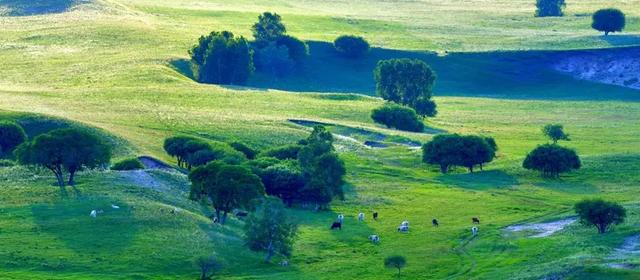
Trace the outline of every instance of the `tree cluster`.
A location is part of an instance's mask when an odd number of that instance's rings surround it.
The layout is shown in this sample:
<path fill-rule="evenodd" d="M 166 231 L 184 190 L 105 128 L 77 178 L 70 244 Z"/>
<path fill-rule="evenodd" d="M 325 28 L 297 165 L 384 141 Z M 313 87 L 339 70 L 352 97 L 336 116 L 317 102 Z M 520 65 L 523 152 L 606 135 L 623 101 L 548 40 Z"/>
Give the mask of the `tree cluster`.
<path fill-rule="evenodd" d="M 434 117 L 437 113 L 435 102 L 431 99 L 433 87 L 436 79 L 436 73 L 424 62 L 417 59 L 397 59 L 383 60 L 379 61 L 374 71 L 374 76 L 376 83 L 376 91 L 379 96 L 388 101 L 393 102 L 413 108 L 421 116 Z"/>
<path fill-rule="evenodd" d="M 493 138 L 470 135 L 446 134 L 435 136 L 431 141 L 423 145 L 423 162 L 430 164 L 438 164 L 442 173 L 447 173 L 452 166 L 462 166 L 467 168 L 470 172 L 474 172 L 474 167 L 479 165 L 481 169 L 483 164 L 491 162 L 496 157 L 497 146 Z"/>
<path fill-rule="evenodd" d="M 218 160 L 221 160 L 228 163 L 240 163 L 247 159 L 245 155 L 242 151 L 237 151 L 231 147 L 223 143 L 219 143 L 210 141 L 206 141 L 196 138 L 188 136 L 176 136 L 165 139 L 163 148 L 168 154 L 176 159 L 179 167 L 186 168 L 190 170 L 194 167 L 205 165 L 210 162 Z"/>
<path fill-rule="evenodd" d="M 213 31 L 209 35 L 200 37 L 198 44 L 192 47 L 190 53 L 194 72 L 197 82 L 213 84 L 225 84 L 240 85 L 244 84 L 254 71 L 253 54 L 248 41 L 243 36 L 237 37 L 232 33 L 227 31 L 219 32 Z"/>
<path fill-rule="evenodd" d="M 258 22 L 253 25 L 252 29 L 255 40 L 253 44 L 256 56 L 255 62 L 258 70 L 269 73 L 276 76 L 283 76 L 293 71 L 297 65 L 303 61 L 309 54 L 308 46 L 305 42 L 295 37 L 286 34 L 286 28 L 282 21 L 281 16 L 275 13 L 265 12 L 259 16 Z"/>
<path fill-rule="evenodd" d="M 385 125 L 388 128 L 395 128 L 400 130 L 416 132 L 422 132 L 424 129 L 424 124 L 417 114 L 414 109 L 392 103 L 388 103 L 379 108 L 373 110 L 371 116 L 374 122 Z"/>
<path fill-rule="evenodd" d="M 606 9 L 602 9 L 595 12 L 592 17 L 592 28 L 599 31 L 604 32 L 606 37 L 609 33 L 616 32 L 620 32 L 625 28 L 626 24 L 626 18 L 624 13 L 618 9 L 612 8 L 608 8 Z"/>
<path fill-rule="evenodd" d="M 84 129 L 74 128 L 67 128 L 54 130 L 50 132 L 36 136 L 32 141 L 23 143 L 15 149 L 15 153 L 17 160 L 22 164 L 40 166 L 46 168 L 54 173 L 60 188 L 64 191 L 65 181 L 65 173 L 69 174 L 67 183 L 74 186 L 75 182 L 74 177 L 77 172 L 84 168 L 94 168 L 104 166 L 109 163 L 112 154 L 110 145 L 94 133 Z"/>
<path fill-rule="evenodd" d="M 574 150 L 557 145 L 558 140 L 569 140 L 569 136 L 565 133 L 562 125 L 556 124 L 544 126 L 542 130 L 543 134 L 553 141 L 553 144 L 540 145 L 528 154 L 522 164 L 523 168 L 538 171 L 545 177 L 557 178 L 562 173 L 581 168 L 581 160 Z"/>

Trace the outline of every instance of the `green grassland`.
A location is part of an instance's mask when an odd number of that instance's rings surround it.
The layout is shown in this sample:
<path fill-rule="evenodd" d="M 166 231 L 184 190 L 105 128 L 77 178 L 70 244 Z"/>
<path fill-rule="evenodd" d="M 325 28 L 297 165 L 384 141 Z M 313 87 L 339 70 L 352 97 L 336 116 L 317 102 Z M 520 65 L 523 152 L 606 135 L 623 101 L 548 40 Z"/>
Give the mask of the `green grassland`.
<path fill-rule="evenodd" d="M 387 149 L 371 149 L 340 140 L 337 147 L 347 166 L 347 198 L 334 203 L 330 212 L 291 211 L 301 228 L 289 268 L 261 262 L 261 255 L 247 250 L 242 239 L 242 222 L 234 219 L 226 227 L 212 225 L 206 217 L 209 210 L 187 200 L 188 180 L 175 172 L 151 171 L 142 183 L 135 173 L 87 171 L 78 178 L 78 192 L 62 197 L 48 172 L 17 167 L 0 168 L 0 279 L 196 279 L 195 257 L 214 253 L 225 263 L 221 274 L 227 279 L 392 279 L 395 273 L 381 266 L 384 256 L 399 253 L 407 256 L 409 263 L 401 279 L 537 279 L 554 274 L 573 279 L 638 279 L 640 271 L 606 268 L 607 258 L 628 235 L 640 233 L 640 175 L 640 107 L 638 91 L 574 80 L 547 70 L 542 66 L 556 53 L 492 51 L 531 49 L 557 50 L 630 46 L 640 43 L 640 1 L 610 1 L 629 15 L 627 33 L 604 38 L 589 28 L 589 13 L 602 6 L 601 1 L 568 1 L 567 18 L 534 19 L 532 1 L 370 1 L 269 1 L 105 0 L 77 6 L 69 12 L 0 18 L 0 118 L 25 122 L 31 135 L 62 125 L 81 125 L 95 128 L 117 146 L 116 158 L 147 154 L 171 162 L 162 150 L 162 139 L 179 132 L 217 141 L 241 140 L 259 148 L 294 142 L 309 131 L 287 121 L 291 119 L 312 120 L 360 128 L 424 142 L 433 135 L 388 130 L 371 122 L 369 112 L 383 102 L 373 97 L 370 70 L 377 57 L 407 56 L 425 58 L 440 75 L 436 94 L 440 115 L 427 121 L 428 126 L 443 131 L 492 135 L 500 145 L 499 158 L 482 172 L 467 175 L 462 169 L 445 176 L 420 161 L 420 151 L 397 145 Z M 327 42 L 343 32 L 364 35 L 378 47 L 361 66 L 334 59 L 323 43 L 314 43 L 308 73 L 277 81 L 257 76 L 248 88 L 197 84 L 176 69 L 176 63 L 187 58 L 186 49 L 202 34 L 225 28 L 249 37 L 249 28 L 259 12 L 269 10 L 281 13 L 291 33 L 304 39 Z M 625 203 L 630 219 L 607 235 L 597 235 L 594 229 L 575 224 L 550 237 L 534 239 L 505 233 L 504 226 L 527 221 L 542 221 L 570 215 L 573 203 L 585 197 L 601 197 Z M 574 140 L 565 144 L 578 150 L 585 167 L 558 180 L 545 180 L 519 166 L 528 151 L 545 141 L 539 127 L 550 122 L 563 123 Z M 332 232 L 327 229 L 337 213 L 347 214 L 344 231 Z M 380 221 L 359 223 L 355 217 L 359 211 L 369 214 L 374 210 L 380 212 Z M 470 240 L 470 217 L 481 217 L 480 236 Z M 394 231 L 403 219 L 411 220 L 413 230 L 405 236 Z M 491 51 L 482 53 L 453 53 L 439 57 L 426 51 Z M 373 245 L 365 239 L 374 232 L 382 237 L 381 245 Z M 106 210 L 97 220 L 89 219 L 89 211 L 98 208 Z M 538 61 L 529 80 L 526 66 Z M 438 229 L 429 224 L 434 216 L 442 222 Z M 174 207 L 184 209 L 176 214 L 169 214 Z M 110 209 L 110 203 L 121 206 L 121 210 Z"/>

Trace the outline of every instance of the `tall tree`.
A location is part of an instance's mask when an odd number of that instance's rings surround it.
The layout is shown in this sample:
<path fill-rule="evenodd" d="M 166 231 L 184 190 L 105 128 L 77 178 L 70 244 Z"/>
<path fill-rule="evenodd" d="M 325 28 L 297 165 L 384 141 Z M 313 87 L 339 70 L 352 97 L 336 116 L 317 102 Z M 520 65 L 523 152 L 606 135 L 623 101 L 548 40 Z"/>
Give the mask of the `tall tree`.
<path fill-rule="evenodd" d="M 283 204 L 279 199 L 271 197 L 267 197 L 262 199 L 254 212 L 250 214 L 245 226 L 245 232 L 248 246 L 252 250 L 265 252 L 265 261 L 269 262 L 274 255 L 279 254 L 288 257 L 291 255 L 296 234 L 297 228 L 295 224 L 291 223 Z"/>
<path fill-rule="evenodd" d="M 539 146 L 529 153 L 523 162 L 523 168 L 540 171 L 543 176 L 557 178 L 562 173 L 568 172 L 572 170 L 578 169 L 581 167 L 581 163 L 580 159 L 574 150 L 566 148 L 553 144 L 547 144 Z"/>
<path fill-rule="evenodd" d="M 584 200 L 576 204 L 574 208 L 580 219 L 583 224 L 591 225 L 595 226 L 600 234 L 604 233 L 613 225 L 623 223 L 626 216 L 626 210 L 620 205 L 614 202 L 609 202 L 599 199 L 595 199 L 593 200 Z"/>
<path fill-rule="evenodd" d="M 435 116 L 437 112 L 435 104 L 431 99 L 432 95 L 432 91 L 436 78 L 435 72 L 423 61 L 416 59 L 405 59 L 397 59 L 383 60 L 379 61 L 374 71 L 374 76 L 376 83 L 376 91 L 379 96 L 386 100 L 408 106 L 416 110 L 417 113 L 422 116 Z"/>
<path fill-rule="evenodd" d="M 256 43 L 262 46 L 266 45 L 270 42 L 274 42 L 286 33 L 286 28 L 282 21 L 281 16 L 276 13 L 265 12 L 258 16 L 258 22 L 253 25 L 252 29 L 253 33 Z"/>
<path fill-rule="evenodd" d="M 536 11 L 536 17 L 558 17 L 563 16 L 563 10 L 566 5 L 565 0 L 537 0 L 536 3 L 537 10 Z"/>

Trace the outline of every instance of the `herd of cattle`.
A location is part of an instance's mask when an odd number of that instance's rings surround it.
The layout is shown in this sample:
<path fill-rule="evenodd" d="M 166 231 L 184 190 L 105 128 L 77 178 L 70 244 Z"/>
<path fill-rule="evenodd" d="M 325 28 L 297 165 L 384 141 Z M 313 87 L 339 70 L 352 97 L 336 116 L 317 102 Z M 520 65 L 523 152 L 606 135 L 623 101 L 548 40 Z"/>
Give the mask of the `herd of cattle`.
<path fill-rule="evenodd" d="M 342 228 L 345 216 L 343 214 L 339 214 L 336 219 L 332 224 L 330 228 L 332 230 L 336 229 L 341 230 Z M 397 229 L 398 232 L 405 233 L 409 232 L 409 221 L 405 220 L 400 223 Z M 474 225 L 471 229 L 472 236 L 476 236 L 479 230 L 476 224 L 480 224 L 479 218 L 473 216 L 472 221 Z M 368 238 L 372 243 L 377 244 L 380 242 L 380 238 L 377 234 L 372 234 Z M 358 221 L 362 222 L 365 218 L 365 214 L 361 212 L 357 215 Z M 439 226 L 438 220 L 434 218 L 432 220 L 432 224 L 435 228 Z M 373 218 L 376 222 L 379 216 L 378 212 L 373 212 Z"/>

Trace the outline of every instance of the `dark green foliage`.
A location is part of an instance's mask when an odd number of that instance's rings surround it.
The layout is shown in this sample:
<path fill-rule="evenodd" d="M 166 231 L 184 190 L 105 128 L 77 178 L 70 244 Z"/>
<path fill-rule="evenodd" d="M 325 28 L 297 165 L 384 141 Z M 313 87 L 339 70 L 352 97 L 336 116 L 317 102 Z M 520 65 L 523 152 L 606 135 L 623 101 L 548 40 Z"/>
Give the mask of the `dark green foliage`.
<path fill-rule="evenodd" d="M 303 41 L 295 37 L 288 35 L 281 35 L 276 41 L 276 46 L 283 46 L 287 47 L 289 58 L 296 62 L 300 62 L 309 56 L 309 49 L 307 44 Z"/>
<path fill-rule="evenodd" d="M 228 84 L 239 85 L 244 84 L 254 71 L 253 58 L 253 52 L 250 48 L 248 41 L 243 37 L 235 37 L 232 32 L 224 31 L 222 32 L 213 32 L 206 36 L 200 36 L 199 43 L 192 48 L 189 52 L 194 66 L 194 72 L 197 80 L 202 83 L 219 84 Z"/>
<path fill-rule="evenodd" d="M 385 258 L 384 262 L 384 266 L 388 268 L 393 268 L 398 270 L 398 276 L 399 276 L 401 272 L 402 271 L 400 270 L 406 266 L 406 258 L 403 256 L 398 255 L 395 255 Z"/>
<path fill-rule="evenodd" d="M 565 133 L 562 125 L 558 124 L 548 124 L 543 127 L 542 131 L 544 135 L 550 138 L 553 142 L 555 145 L 559 140 L 563 140 L 570 141 L 569 135 Z"/>
<path fill-rule="evenodd" d="M 265 186 L 265 190 L 267 194 L 278 197 L 290 207 L 293 202 L 293 200 L 299 197 L 299 192 L 305 184 L 305 178 L 301 168 L 296 160 L 286 160 L 267 167 L 260 171 L 259 176 L 261 177 L 262 181 Z"/>
<path fill-rule="evenodd" d="M 371 118 L 377 123 L 385 125 L 389 128 L 395 128 L 400 130 L 418 132 L 422 132 L 424 129 L 424 124 L 413 109 L 403 106 L 395 104 L 385 104 L 385 105 L 372 111 Z"/>
<path fill-rule="evenodd" d="M 165 139 L 163 147 L 167 154 L 171 156 L 176 158 L 179 167 L 185 167 L 187 158 L 189 156 L 185 149 L 186 143 L 190 141 L 196 140 L 197 139 L 192 137 L 186 136 L 176 136 Z"/>
<path fill-rule="evenodd" d="M 257 150 L 253 149 L 245 144 L 240 142 L 233 142 L 229 144 L 233 149 L 242 153 L 246 156 L 247 159 L 253 159 L 257 156 L 258 152 Z"/>
<path fill-rule="evenodd" d="M 564 173 L 573 170 L 581 168 L 581 163 L 580 159 L 574 150 L 553 144 L 546 144 L 539 146 L 528 154 L 523 163 L 523 167 L 527 169 L 536 170 L 541 172 L 543 176 L 557 178 L 560 173 Z"/>
<path fill-rule="evenodd" d="M 276 253 L 287 257 L 291 256 L 295 235 L 296 237 L 297 226 L 291 223 L 283 204 L 278 198 L 267 197 L 262 199 L 252 214 L 250 214 L 245 225 L 245 232 L 247 243 L 250 249 L 256 251 L 265 251 L 265 261 L 268 262 Z"/>
<path fill-rule="evenodd" d="M 612 8 L 598 10 L 598 11 L 593 14 L 592 21 L 592 28 L 599 31 L 603 32 L 607 35 L 612 32 L 618 32 L 622 31 L 625 27 L 626 23 L 626 18 L 624 13 L 618 9 Z"/>
<path fill-rule="evenodd" d="M 0 159 L 0 168 L 5 167 L 11 167 L 16 165 L 16 163 L 14 161 L 5 159 Z"/>
<path fill-rule="evenodd" d="M 84 167 L 89 168 L 94 168 L 108 164 L 111 157 L 111 147 L 107 144 L 95 134 L 83 129 L 74 129 L 70 128 L 54 130 L 48 133 L 39 135 L 30 142 L 24 143 L 17 148 L 15 152 L 18 161 L 23 164 L 41 166 L 46 168 L 52 171 L 56 177 L 59 186 L 64 189 L 64 171 L 69 173 L 68 185 L 75 185 L 74 179 L 75 173 Z"/>
<path fill-rule="evenodd" d="M 266 150 L 261 153 L 260 154 L 261 157 L 269 157 L 276 158 L 281 160 L 290 159 L 296 159 L 298 158 L 298 154 L 302 147 L 303 146 L 297 145 L 286 145 L 278 147 L 277 147 Z"/>
<path fill-rule="evenodd" d="M 4 121 L 0 121 L 0 157 L 6 156 L 11 154 L 16 147 L 21 144 L 27 140 L 27 136 L 23 128 L 19 125 L 13 122 Z"/>
<path fill-rule="evenodd" d="M 194 200 L 201 200 L 206 197 L 208 198 L 216 212 L 216 216 L 221 223 L 224 224 L 228 213 L 234 209 L 239 208 L 248 208 L 250 205 L 250 201 L 263 195 L 264 193 L 264 187 L 259 177 L 254 174 L 251 170 L 243 166 L 233 165 L 228 165 L 219 161 L 215 161 L 204 166 L 196 168 L 190 172 L 189 178 L 192 183 L 190 198 Z"/>
<path fill-rule="evenodd" d="M 190 166 L 194 167 L 205 165 L 213 161 L 218 160 L 224 157 L 224 152 L 220 151 L 215 151 L 209 147 L 198 150 L 189 155 L 187 161 Z"/>
<path fill-rule="evenodd" d="M 427 64 L 420 60 L 416 59 L 392 59 L 379 61 L 374 71 L 374 76 L 376 83 L 376 91 L 379 96 L 386 100 L 414 108 L 419 115 L 424 116 L 435 116 L 437 112 L 435 104 L 431 101 L 432 91 L 436 78 L 436 74 Z"/>
<path fill-rule="evenodd" d="M 247 159 L 241 152 L 236 151 L 222 142 L 206 142 L 197 138 L 186 136 L 174 136 L 166 139 L 164 143 L 164 150 L 170 155 L 176 158 L 179 167 L 190 169 L 195 166 L 201 166 L 216 160 L 221 160 L 229 164 L 238 164 Z"/>
<path fill-rule="evenodd" d="M 270 42 L 274 42 L 286 33 L 286 29 L 285 25 L 281 21 L 281 16 L 275 13 L 265 12 L 258 17 L 258 22 L 253 25 L 252 29 L 256 44 L 260 47 L 263 47 Z"/>
<path fill-rule="evenodd" d="M 200 269 L 200 275 L 199 280 L 211 280 L 213 276 L 222 266 L 215 256 L 211 256 L 207 257 L 199 257 L 195 262 L 196 266 Z"/>
<path fill-rule="evenodd" d="M 436 135 L 430 142 L 423 145 L 423 162 L 430 164 L 438 164 L 442 173 L 447 173 L 451 166 L 464 166 L 472 173 L 475 166 L 480 165 L 481 169 L 483 164 L 490 162 L 494 159 L 497 148 L 495 141 L 491 138 L 470 135 L 466 136 L 455 134 Z"/>
<path fill-rule="evenodd" d="M 118 162 L 112 165 L 111 170 L 125 171 L 130 170 L 135 170 L 144 169 L 144 166 L 142 162 L 137 158 L 132 158 L 128 159 L 125 159 Z"/>
<path fill-rule="evenodd" d="M 364 56 L 370 51 L 370 46 L 368 42 L 363 38 L 358 36 L 348 35 L 343 35 L 334 40 L 334 46 L 336 50 L 342 55 L 348 58 L 359 58 Z"/>
<path fill-rule="evenodd" d="M 284 76 L 290 73 L 294 70 L 296 63 L 290 56 L 288 47 L 284 45 L 278 45 L 274 43 L 268 43 L 263 47 L 256 50 L 256 55 L 255 60 L 257 69 L 275 76 L 280 77 Z"/>
<path fill-rule="evenodd" d="M 600 234 L 604 233 L 613 225 L 621 224 L 624 220 L 626 216 L 626 210 L 620 205 L 614 202 L 610 202 L 599 199 L 595 199 L 591 200 L 584 200 L 576 204 L 574 208 L 580 219 L 583 224 L 595 226 Z"/>
<path fill-rule="evenodd" d="M 536 5 L 537 8 L 535 16 L 538 17 L 558 17 L 563 16 L 563 10 L 566 5 L 565 0 L 537 0 Z"/>

